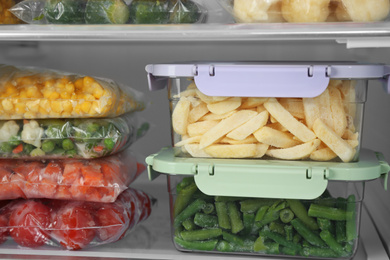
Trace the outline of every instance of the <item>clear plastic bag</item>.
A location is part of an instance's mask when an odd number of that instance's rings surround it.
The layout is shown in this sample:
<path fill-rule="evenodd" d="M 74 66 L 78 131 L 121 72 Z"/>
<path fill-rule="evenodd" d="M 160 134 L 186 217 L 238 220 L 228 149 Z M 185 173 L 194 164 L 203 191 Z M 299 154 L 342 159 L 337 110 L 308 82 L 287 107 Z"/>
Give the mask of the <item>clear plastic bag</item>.
<path fill-rule="evenodd" d="M 130 112 L 143 110 L 145 106 L 143 94 L 130 87 L 122 85 L 112 80 L 75 74 L 59 71 L 47 69 L 31 67 L 18 67 L 6 65 L 0 65 L 0 119 L 33 119 L 56 118 L 79 118 L 102 117 L 115 117 Z"/>
<path fill-rule="evenodd" d="M 298 23 L 333 22 L 344 22 L 348 21 L 359 22 L 370 22 L 386 20 L 388 18 L 390 10 L 390 1 L 388 0 L 298 0 L 218 0 L 220 4 L 226 8 L 235 18 L 238 23 L 279 23 L 283 22 Z"/>
<path fill-rule="evenodd" d="M 18 24 L 23 22 L 20 20 L 9 11 L 9 8 L 13 7 L 18 1 L 12 0 L 0 0 L 0 25 L 5 24 Z"/>
<path fill-rule="evenodd" d="M 22 198 L 40 198 L 89 201 L 98 202 L 114 202 L 121 192 L 123 192 L 145 169 L 145 165 L 139 162 L 129 149 L 115 155 L 98 159 L 82 160 L 71 159 L 59 160 L 33 161 L 17 160 L 0 160 L 0 200 L 4 200 Z"/>
<path fill-rule="evenodd" d="M 141 119 L 135 114 L 131 113 L 123 116 L 113 118 L 71 119 L 14 120 L 6 121 L 0 121 L 0 157 L 4 158 L 35 159 L 49 159 L 82 158 L 86 159 L 103 157 L 114 154 L 125 149 L 145 134 L 149 127 L 149 124 Z"/>
<path fill-rule="evenodd" d="M 135 229 L 138 224 L 148 218 L 152 210 L 152 204 L 156 200 L 144 192 L 135 189 L 129 188 L 121 194 L 114 203 L 104 203 L 73 201 L 51 200 L 38 199 L 32 200 L 18 200 L 9 202 L 0 209 L 0 243 L 5 242 L 7 239 L 15 241 L 18 245 L 25 247 L 36 248 L 45 245 L 60 247 L 69 250 L 77 250 L 101 245 L 114 242 L 120 240 L 129 232 Z"/>
<path fill-rule="evenodd" d="M 206 10 L 200 5 L 191 0 L 164 0 L 160 1 L 140 0 L 108 0 L 104 1 L 88 0 L 24 0 L 10 9 L 13 14 L 20 19 L 29 24 L 129 24 L 161 24 L 196 23 L 204 21 Z"/>

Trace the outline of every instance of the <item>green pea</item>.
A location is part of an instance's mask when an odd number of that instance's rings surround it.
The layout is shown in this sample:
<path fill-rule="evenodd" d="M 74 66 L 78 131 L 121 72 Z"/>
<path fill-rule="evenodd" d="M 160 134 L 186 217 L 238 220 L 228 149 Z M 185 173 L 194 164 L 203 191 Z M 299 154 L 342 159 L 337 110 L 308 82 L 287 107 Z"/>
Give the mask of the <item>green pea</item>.
<path fill-rule="evenodd" d="M 21 142 L 21 141 L 19 136 L 12 136 L 9 140 L 9 144 L 12 146 L 17 146 L 22 143 Z"/>
<path fill-rule="evenodd" d="M 52 154 L 60 155 L 64 155 L 65 154 L 65 150 L 61 148 L 55 148 L 52 152 Z"/>
<path fill-rule="evenodd" d="M 73 140 L 68 139 L 64 139 L 62 143 L 62 148 L 65 150 L 70 150 L 74 149 L 74 145 L 72 141 Z"/>
<path fill-rule="evenodd" d="M 37 149 L 32 150 L 30 154 L 31 156 L 35 157 L 44 156 L 45 154 L 45 152 L 39 148 L 35 148 Z"/>
<path fill-rule="evenodd" d="M 55 147 L 55 143 L 53 141 L 49 140 L 44 140 L 46 141 L 43 141 L 41 150 L 42 149 L 45 153 L 49 153 L 53 151 Z"/>
<path fill-rule="evenodd" d="M 77 155 L 77 151 L 74 149 L 66 151 L 66 153 L 65 154 L 69 157 L 75 157 Z"/>
<path fill-rule="evenodd" d="M 90 123 L 87 127 L 87 132 L 92 133 L 94 133 L 98 131 L 100 127 L 100 125 L 96 123 Z"/>
<path fill-rule="evenodd" d="M 3 142 L 1 143 L 0 144 L 0 150 L 5 153 L 9 153 L 12 152 L 13 148 L 11 144 L 8 142 Z"/>
<path fill-rule="evenodd" d="M 30 154 L 32 150 L 36 149 L 35 148 L 33 145 L 29 144 L 24 144 L 23 151 L 25 154 Z"/>
<path fill-rule="evenodd" d="M 115 147 L 115 143 L 112 138 L 106 138 L 105 140 L 104 138 L 104 143 L 105 147 L 109 150 L 111 150 Z"/>

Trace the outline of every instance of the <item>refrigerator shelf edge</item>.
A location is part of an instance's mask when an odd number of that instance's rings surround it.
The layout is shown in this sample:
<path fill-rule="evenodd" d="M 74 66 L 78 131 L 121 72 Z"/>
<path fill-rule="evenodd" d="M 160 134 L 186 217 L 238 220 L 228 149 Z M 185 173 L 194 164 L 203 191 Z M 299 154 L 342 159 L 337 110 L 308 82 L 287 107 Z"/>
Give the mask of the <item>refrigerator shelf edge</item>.
<path fill-rule="evenodd" d="M 255 41 L 278 40 L 333 40 L 343 43 L 349 40 L 370 38 L 371 42 L 368 47 L 388 47 L 382 43 L 384 38 L 387 42 L 390 35 L 390 22 L 379 22 L 375 23 L 345 23 L 341 25 L 336 23 L 310 24 L 199 24 L 177 25 L 2 25 L 0 28 L 0 41 L 111 41 L 224 41 Z"/>

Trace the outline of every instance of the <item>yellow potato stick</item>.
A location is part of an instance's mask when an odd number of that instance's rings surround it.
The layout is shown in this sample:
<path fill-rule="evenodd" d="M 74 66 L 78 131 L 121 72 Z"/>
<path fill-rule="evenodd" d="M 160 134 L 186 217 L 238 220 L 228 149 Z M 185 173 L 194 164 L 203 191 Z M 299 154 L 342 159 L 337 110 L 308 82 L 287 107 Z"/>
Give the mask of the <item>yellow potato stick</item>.
<path fill-rule="evenodd" d="M 310 129 L 312 129 L 314 122 L 317 118 L 320 118 L 320 112 L 319 97 L 314 97 L 316 98 L 303 98 L 303 103 L 305 118 L 307 127 Z"/>
<path fill-rule="evenodd" d="M 355 133 L 348 129 L 344 132 L 344 133 L 342 137 L 343 139 L 348 140 L 358 140 L 359 136 L 359 134 L 360 133 L 356 132 Z"/>
<path fill-rule="evenodd" d="M 257 139 L 252 135 L 249 136 L 243 140 L 236 140 L 226 137 L 222 138 L 220 141 L 220 143 L 231 144 L 247 144 L 258 143 Z"/>
<path fill-rule="evenodd" d="M 285 127 L 280 124 L 281 123 L 275 122 L 277 123 L 272 123 L 267 125 L 267 127 L 273 128 L 273 129 L 284 132 L 288 131 Z"/>
<path fill-rule="evenodd" d="M 337 157 L 337 155 L 329 148 L 323 148 L 312 152 L 310 155 L 310 159 L 316 161 L 329 161 Z"/>
<path fill-rule="evenodd" d="M 324 123 L 326 123 L 330 128 L 334 129 L 334 124 L 332 116 L 331 105 L 331 100 L 330 102 L 331 96 L 330 98 L 329 88 L 328 88 L 319 96 L 318 97 L 320 109 L 320 117 Z"/>
<path fill-rule="evenodd" d="M 341 137 L 346 130 L 347 128 L 347 117 L 344 110 L 344 106 L 342 100 L 340 92 L 336 87 L 330 87 L 329 90 L 330 99 L 331 115 L 333 119 L 333 128 L 336 133 Z"/>
<path fill-rule="evenodd" d="M 202 102 L 202 103 L 190 110 L 189 115 L 189 123 L 193 123 L 196 122 L 210 111 L 208 109 L 206 103 Z"/>
<path fill-rule="evenodd" d="M 303 142 L 307 142 L 312 140 L 316 138 L 315 134 L 305 125 L 300 122 L 296 119 L 285 109 L 283 107 L 275 98 L 270 98 L 264 105 L 268 112 L 281 124 L 289 131 Z"/>
<path fill-rule="evenodd" d="M 200 119 L 198 120 L 200 121 L 217 120 L 219 120 L 224 119 L 229 117 L 238 111 L 235 110 L 221 115 L 213 114 L 214 113 L 209 113 L 204 116 Z"/>
<path fill-rule="evenodd" d="M 191 80 L 192 82 L 188 85 L 187 90 L 193 89 L 197 89 L 197 88 L 196 84 L 192 81 L 192 78 Z"/>
<path fill-rule="evenodd" d="M 223 97 L 217 96 L 213 96 L 213 102 L 220 102 L 228 99 L 229 98 L 231 97 Z"/>
<path fill-rule="evenodd" d="M 204 134 L 217 125 L 220 121 L 216 120 L 212 121 L 201 121 L 194 123 L 188 125 L 187 130 L 188 135 L 191 137 L 202 135 Z"/>
<path fill-rule="evenodd" d="M 259 114 L 260 113 L 267 110 L 265 108 L 263 105 L 261 105 L 257 107 L 256 110 Z"/>
<path fill-rule="evenodd" d="M 248 97 L 243 101 L 241 106 L 240 108 L 244 109 L 255 108 L 262 105 L 263 104 L 268 100 L 268 98 L 260 97 Z"/>
<path fill-rule="evenodd" d="M 346 114 L 350 114 L 354 119 L 356 115 L 356 81 L 352 80 L 344 80 L 342 84 L 338 86 L 339 91 L 340 90 L 342 97 Z"/>
<path fill-rule="evenodd" d="M 280 104 L 295 117 L 299 119 L 304 119 L 305 117 L 302 99 L 298 98 L 281 98 L 279 101 Z"/>
<path fill-rule="evenodd" d="M 212 144 L 224 136 L 231 131 L 245 123 L 257 115 L 257 112 L 246 110 L 242 110 L 235 113 L 231 116 L 223 120 L 203 135 L 200 142 L 200 149 L 202 149 Z"/>
<path fill-rule="evenodd" d="M 253 157 L 258 158 L 259 158 L 263 157 L 266 153 L 269 147 L 269 145 L 265 144 L 256 144 L 256 155 Z"/>
<path fill-rule="evenodd" d="M 235 98 L 230 98 L 226 100 L 220 102 L 208 104 L 207 105 L 208 110 L 213 113 L 218 115 L 225 114 L 234 110 L 241 106 L 241 98 L 237 97 L 233 97 Z"/>
<path fill-rule="evenodd" d="M 355 132 L 356 128 L 355 130 L 354 119 L 352 116 L 348 115 L 346 116 L 347 120 L 347 129 L 353 132 Z"/>
<path fill-rule="evenodd" d="M 227 137 L 237 140 L 244 140 L 254 132 L 265 125 L 266 125 L 267 122 L 269 117 L 269 113 L 267 111 L 263 111 L 263 112 L 254 117 L 244 124 L 227 134 Z"/>
<path fill-rule="evenodd" d="M 273 123 L 278 123 L 278 121 L 272 116 L 270 116 L 270 122 Z"/>
<path fill-rule="evenodd" d="M 181 97 L 187 99 L 189 101 L 190 101 L 192 107 L 195 107 L 201 104 L 201 103 L 205 103 L 203 102 L 198 98 L 193 96 L 189 96 L 187 97 Z"/>
<path fill-rule="evenodd" d="M 348 143 L 339 136 L 328 126 L 319 118 L 314 122 L 313 129 L 318 138 L 326 144 L 333 152 L 337 154 L 338 157 L 344 162 L 350 162 L 353 158 L 355 156 L 355 152 L 356 152 Z"/>
<path fill-rule="evenodd" d="M 206 95 L 201 92 L 197 89 L 196 90 L 197 97 L 199 97 L 203 102 L 208 103 L 206 104 L 212 103 L 214 102 L 213 97 L 209 96 Z"/>
<path fill-rule="evenodd" d="M 172 120 L 173 130 L 177 133 L 181 135 L 183 135 L 187 133 L 188 119 L 191 102 L 189 101 L 185 98 L 181 98 L 174 109 L 173 113 L 172 114 Z"/>
<path fill-rule="evenodd" d="M 329 82 L 329 86 L 339 87 L 339 86 L 343 84 L 343 82 L 344 81 L 340 80 L 331 79 Z"/>
<path fill-rule="evenodd" d="M 293 147 L 280 149 L 269 149 L 266 153 L 267 155 L 278 159 L 291 160 L 295 160 L 308 158 L 313 151 L 315 151 L 321 142 L 319 139 L 315 139 L 308 142 Z"/>
<path fill-rule="evenodd" d="M 353 148 L 355 148 L 359 146 L 359 141 L 357 140 L 346 140 L 347 143 Z"/>
<path fill-rule="evenodd" d="M 176 147 L 184 146 L 184 145 L 188 144 L 199 143 L 199 142 L 201 138 L 201 136 L 193 136 L 195 137 L 190 137 L 182 140 L 174 145 Z"/>
<path fill-rule="evenodd" d="M 206 153 L 203 149 L 199 149 L 199 144 L 188 144 L 184 145 L 185 150 L 193 157 L 203 157 L 207 158 L 211 157 L 210 155 Z"/>
<path fill-rule="evenodd" d="M 227 144 L 214 144 L 205 148 L 204 151 L 212 157 L 219 158 L 245 158 L 252 157 L 256 156 L 257 152 L 257 145 L 255 144 L 239 144 L 235 145 Z"/>
<path fill-rule="evenodd" d="M 293 139 L 293 135 L 292 134 L 276 130 L 272 128 L 265 126 L 258 130 L 253 134 L 257 140 L 261 143 L 263 143 L 274 147 L 283 148 L 287 148 L 295 146 L 302 143 L 298 141 Z"/>

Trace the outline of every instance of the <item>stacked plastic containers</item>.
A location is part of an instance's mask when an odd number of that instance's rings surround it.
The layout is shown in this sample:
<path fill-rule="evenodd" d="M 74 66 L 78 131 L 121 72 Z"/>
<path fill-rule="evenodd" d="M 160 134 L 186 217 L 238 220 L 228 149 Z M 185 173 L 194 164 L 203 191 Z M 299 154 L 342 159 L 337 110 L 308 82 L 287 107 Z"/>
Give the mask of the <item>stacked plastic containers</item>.
<path fill-rule="evenodd" d="M 365 64 L 350 62 L 206 62 L 174 64 L 153 64 L 146 67 L 150 90 L 168 89 L 170 104 L 173 147 L 167 147 L 147 158 L 149 177 L 152 181 L 162 173 L 167 175 L 171 217 L 172 239 L 177 249 L 181 251 L 280 256 L 302 256 L 310 258 L 352 258 L 357 251 L 362 203 L 364 196 L 364 182 L 384 177 L 386 183 L 390 168 L 381 153 L 361 148 L 363 118 L 368 82 L 374 79 L 383 81 L 386 92 L 390 94 L 388 66 L 377 64 Z"/>
<path fill-rule="evenodd" d="M 140 222 L 148 217 L 151 211 L 151 198 L 145 193 L 128 187 L 146 168 L 128 147 L 139 138 L 143 136 L 148 127 L 147 123 L 141 120 L 137 113 L 145 107 L 142 95 L 129 87 L 120 85 L 112 80 L 80 75 L 45 69 L 0 65 L 0 72 L 0 178 L 0 197 L 2 204 L 0 211 L 0 242 L 15 243 L 23 247 L 58 246 L 71 250 L 94 246 L 116 241 L 120 239 Z"/>

